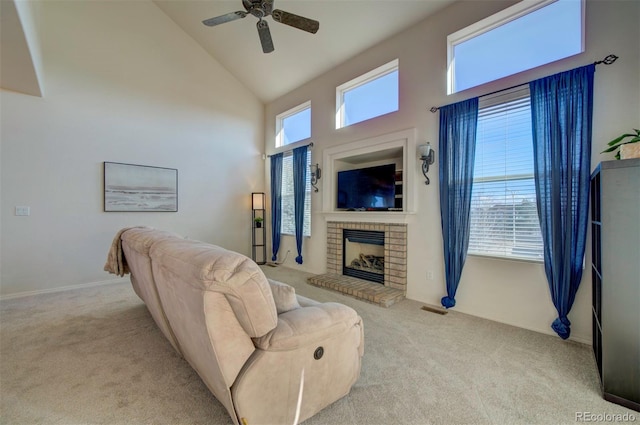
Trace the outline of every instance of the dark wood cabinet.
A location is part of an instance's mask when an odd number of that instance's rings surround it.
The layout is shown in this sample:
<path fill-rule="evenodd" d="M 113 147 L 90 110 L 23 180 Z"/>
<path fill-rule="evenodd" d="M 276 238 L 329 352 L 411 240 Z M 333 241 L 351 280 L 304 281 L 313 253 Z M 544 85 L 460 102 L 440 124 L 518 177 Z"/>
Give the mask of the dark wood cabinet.
<path fill-rule="evenodd" d="M 591 264 L 592 280 L 593 349 L 599 373 L 604 399 L 640 411 L 640 159 L 602 162 L 591 175 L 591 214 L 592 260 Z"/>

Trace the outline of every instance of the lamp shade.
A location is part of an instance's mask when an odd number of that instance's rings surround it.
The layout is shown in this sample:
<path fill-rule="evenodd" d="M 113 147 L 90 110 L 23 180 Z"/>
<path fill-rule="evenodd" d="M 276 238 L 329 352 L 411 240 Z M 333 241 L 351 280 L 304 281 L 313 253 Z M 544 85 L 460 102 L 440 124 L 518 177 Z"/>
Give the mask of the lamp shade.
<path fill-rule="evenodd" d="M 259 193 L 252 193 L 252 209 L 255 210 L 261 210 L 265 209 L 265 194 L 261 192 L 257 192 Z"/>
<path fill-rule="evenodd" d="M 425 143 L 427 144 L 419 145 L 418 148 L 418 157 L 421 158 L 426 158 L 429 154 L 431 150 L 431 146 L 430 143 Z"/>

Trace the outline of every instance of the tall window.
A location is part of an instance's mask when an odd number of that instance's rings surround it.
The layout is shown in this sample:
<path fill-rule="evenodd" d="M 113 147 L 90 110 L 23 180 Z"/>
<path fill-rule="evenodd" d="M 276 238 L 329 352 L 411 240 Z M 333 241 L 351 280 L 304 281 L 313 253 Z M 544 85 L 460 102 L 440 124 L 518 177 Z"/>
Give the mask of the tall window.
<path fill-rule="evenodd" d="M 514 91 L 506 92 L 488 99 L 481 100 L 479 108 L 473 188 L 471 201 L 469 254 L 481 255 L 517 259 L 543 261 L 543 250 L 542 239 L 537 211 L 534 181 L 532 133 L 529 91 L 528 86 Z"/>
<path fill-rule="evenodd" d="M 519 3 L 448 36 L 448 94 L 455 93 L 482 84 L 584 52 L 584 16 L 585 0 L 538 0 Z"/>
<path fill-rule="evenodd" d="M 282 215 L 281 234 L 295 235 L 294 195 L 293 172 L 293 154 L 290 152 L 284 155 L 283 159 L 282 192 Z M 306 175 L 305 188 L 304 215 L 304 221 L 303 236 L 310 236 L 311 222 L 311 193 L 310 174 L 308 168 L 311 163 L 311 153 L 307 154 L 307 171 Z"/>
<path fill-rule="evenodd" d="M 398 60 L 396 59 L 383 65 L 336 88 L 336 128 L 344 127 L 398 110 L 398 98 L 399 94 L 398 83 Z"/>
<path fill-rule="evenodd" d="M 286 111 L 276 116 L 276 147 L 280 147 L 306 139 L 311 137 L 311 102 L 309 101 L 304 103 Z"/>

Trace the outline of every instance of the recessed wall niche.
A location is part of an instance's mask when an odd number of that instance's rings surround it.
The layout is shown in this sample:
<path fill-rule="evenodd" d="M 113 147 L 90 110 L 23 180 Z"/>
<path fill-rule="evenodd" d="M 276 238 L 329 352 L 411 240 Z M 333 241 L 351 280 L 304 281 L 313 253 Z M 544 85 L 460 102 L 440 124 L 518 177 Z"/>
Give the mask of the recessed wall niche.
<path fill-rule="evenodd" d="M 323 213 L 328 214 L 346 212 L 337 208 L 337 172 L 389 164 L 395 164 L 396 172 L 396 206 L 399 210 L 380 212 L 376 211 L 348 212 L 348 214 L 373 214 L 378 215 L 382 214 L 399 215 L 415 213 L 415 179 L 416 133 L 415 128 L 356 141 L 333 147 L 324 150 L 323 157 Z"/>

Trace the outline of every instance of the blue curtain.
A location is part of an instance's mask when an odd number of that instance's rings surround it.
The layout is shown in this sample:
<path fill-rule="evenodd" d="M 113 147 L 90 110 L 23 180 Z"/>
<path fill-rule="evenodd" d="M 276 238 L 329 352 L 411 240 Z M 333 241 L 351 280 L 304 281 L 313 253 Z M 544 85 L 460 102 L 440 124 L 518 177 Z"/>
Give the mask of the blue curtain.
<path fill-rule="evenodd" d="M 590 172 L 593 98 L 593 79 L 595 68 L 593 64 L 530 82 L 535 177 L 537 205 L 544 246 L 544 264 L 552 299 L 558 314 L 551 327 L 563 339 L 570 337 L 570 322 L 567 316 L 573 304 L 581 279 L 587 229 Z"/>
<path fill-rule="evenodd" d="M 302 250 L 304 223 L 304 208 L 306 189 L 307 156 L 308 152 L 308 146 L 303 146 L 293 150 L 293 169 L 294 191 L 294 208 L 295 230 L 296 243 L 298 255 L 295 260 L 299 264 L 303 264 Z"/>
<path fill-rule="evenodd" d="M 442 305 L 447 308 L 455 306 L 455 296 L 466 257 L 469 243 L 469 222 L 475 151 L 476 134 L 478 114 L 478 97 L 447 106 L 440 107 L 439 148 L 439 172 L 441 220 L 443 239 L 447 296 L 443 297 L 441 301 Z"/>
<path fill-rule="evenodd" d="M 271 176 L 271 206 L 272 228 L 272 249 L 273 253 L 272 257 L 272 261 L 276 261 L 280 245 L 282 213 L 282 196 L 281 192 L 282 186 L 282 178 L 283 156 L 281 152 L 270 157 L 271 161 L 270 178 Z"/>

